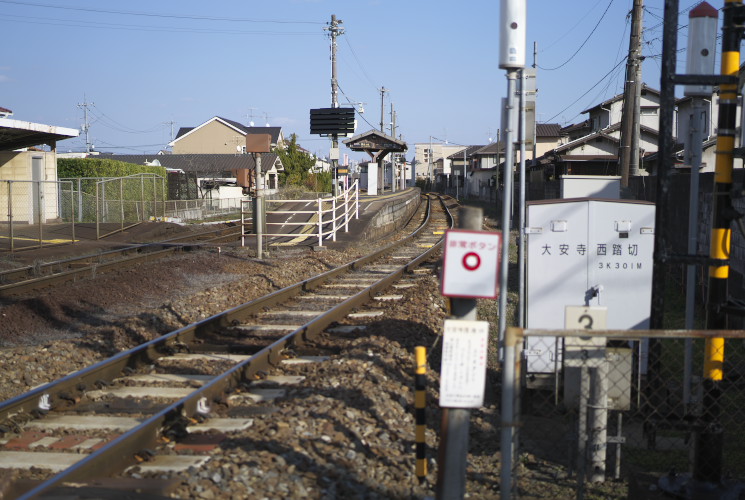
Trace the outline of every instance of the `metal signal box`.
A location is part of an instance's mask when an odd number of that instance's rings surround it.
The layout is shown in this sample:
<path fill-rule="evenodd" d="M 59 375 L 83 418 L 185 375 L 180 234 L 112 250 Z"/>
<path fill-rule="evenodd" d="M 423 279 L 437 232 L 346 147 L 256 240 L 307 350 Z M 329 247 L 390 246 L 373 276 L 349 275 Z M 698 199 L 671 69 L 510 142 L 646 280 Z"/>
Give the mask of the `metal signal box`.
<path fill-rule="evenodd" d="M 607 306 L 606 329 L 646 329 L 649 324 L 653 262 L 655 206 L 650 202 L 581 198 L 528 202 L 526 235 L 527 239 L 527 275 L 526 298 L 527 327 L 533 329 L 564 329 L 566 306 Z M 557 337 L 527 337 L 525 347 L 527 373 L 557 373 L 561 369 L 563 348 Z M 641 359 L 639 365 L 646 372 L 646 359 Z"/>

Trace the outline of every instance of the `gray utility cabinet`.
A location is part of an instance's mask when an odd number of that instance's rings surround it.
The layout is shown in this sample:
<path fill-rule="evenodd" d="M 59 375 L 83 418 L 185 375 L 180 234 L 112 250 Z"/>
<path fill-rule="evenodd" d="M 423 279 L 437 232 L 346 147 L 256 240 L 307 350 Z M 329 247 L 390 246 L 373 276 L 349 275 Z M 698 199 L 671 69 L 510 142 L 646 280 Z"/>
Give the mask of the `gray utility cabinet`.
<path fill-rule="evenodd" d="M 647 329 L 649 324 L 653 259 L 655 206 L 650 202 L 580 198 L 532 202 L 528 203 L 526 232 L 527 244 L 527 270 L 526 303 L 527 327 L 534 329 L 564 329 L 566 306 L 607 306 L 607 329 Z M 556 373 L 561 367 L 562 347 L 555 337 L 527 337 L 525 348 L 527 373 Z M 641 372 L 647 371 L 643 352 L 639 366 Z"/>

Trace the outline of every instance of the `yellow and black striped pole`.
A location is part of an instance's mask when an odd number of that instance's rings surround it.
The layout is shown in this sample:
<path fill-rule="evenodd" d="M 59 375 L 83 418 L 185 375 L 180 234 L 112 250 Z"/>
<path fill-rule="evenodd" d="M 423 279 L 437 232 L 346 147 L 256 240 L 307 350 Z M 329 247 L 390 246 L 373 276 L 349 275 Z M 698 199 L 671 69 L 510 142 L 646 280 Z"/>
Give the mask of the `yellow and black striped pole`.
<path fill-rule="evenodd" d="M 426 448 L 426 370 L 427 366 L 426 353 L 426 348 L 418 345 L 415 349 L 416 368 L 415 381 L 415 416 L 416 432 L 415 436 L 416 446 L 416 475 L 421 484 L 425 481 L 427 473 Z"/>
<path fill-rule="evenodd" d="M 721 330 L 727 328 L 727 315 L 724 309 L 728 300 L 729 263 L 731 239 L 731 225 L 735 212 L 732 205 L 733 164 L 736 128 L 737 83 L 727 83 L 720 86 L 718 129 L 716 149 L 714 204 L 709 257 L 714 261 L 709 268 L 706 325 L 707 330 Z M 706 338 L 704 368 L 702 421 L 703 427 L 696 437 L 693 473 L 695 481 L 717 484 L 721 482 L 723 434 L 720 422 L 721 412 L 720 400 L 724 358 L 724 339 L 720 337 Z M 740 63 L 740 46 L 742 35 L 739 19 L 742 15 L 742 0 L 725 0 L 722 43 L 721 75 L 737 77 Z"/>

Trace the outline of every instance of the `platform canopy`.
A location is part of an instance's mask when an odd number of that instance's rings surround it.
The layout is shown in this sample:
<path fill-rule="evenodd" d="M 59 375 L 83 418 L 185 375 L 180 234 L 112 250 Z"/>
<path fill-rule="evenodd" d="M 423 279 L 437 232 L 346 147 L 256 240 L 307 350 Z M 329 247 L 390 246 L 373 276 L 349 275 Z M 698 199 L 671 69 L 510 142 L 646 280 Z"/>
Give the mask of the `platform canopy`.
<path fill-rule="evenodd" d="M 383 133 L 377 130 L 371 130 L 343 141 L 346 146 L 353 151 L 363 151 L 368 153 L 374 162 L 381 160 L 389 153 L 399 153 L 407 151 L 407 146 L 405 142 Z"/>
<path fill-rule="evenodd" d="M 0 151 L 10 151 L 45 144 L 55 147 L 57 141 L 77 137 L 79 134 L 79 130 L 55 126 L 40 124 L 6 118 L 0 118 Z"/>

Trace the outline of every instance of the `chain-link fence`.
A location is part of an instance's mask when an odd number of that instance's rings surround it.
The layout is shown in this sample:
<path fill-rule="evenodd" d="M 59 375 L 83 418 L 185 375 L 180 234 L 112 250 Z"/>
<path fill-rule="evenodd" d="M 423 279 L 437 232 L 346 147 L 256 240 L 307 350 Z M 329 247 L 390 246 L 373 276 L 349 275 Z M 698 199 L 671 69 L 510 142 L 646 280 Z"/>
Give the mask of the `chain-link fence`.
<path fill-rule="evenodd" d="M 113 178 L 84 178 L 64 179 L 72 184 L 70 196 L 65 198 L 74 207 L 77 223 L 95 223 L 97 239 L 116 232 L 120 231 L 143 221 L 164 216 L 167 189 L 165 179 L 157 175 L 144 173 L 130 176 Z"/>
<path fill-rule="evenodd" d="M 22 248 L 38 247 L 71 242 L 75 241 L 74 221 L 74 207 L 70 204 L 71 183 L 64 181 L 21 181 L 1 180 L 0 185 L 0 250 L 12 251 Z"/>
<path fill-rule="evenodd" d="M 240 219 L 242 202 L 246 201 L 250 201 L 250 198 L 220 198 L 215 199 L 175 200 L 166 201 L 165 212 L 166 217 L 177 219 L 181 221 L 208 220 L 217 218 L 224 219 L 229 218 Z"/>
<path fill-rule="evenodd" d="M 634 488 L 659 489 L 674 495 L 686 494 L 694 484 L 725 483 L 729 478 L 745 478 L 745 331 L 594 331 L 586 337 L 576 337 L 577 332 L 513 329 L 508 330 L 504 370 L 508 373 L 503 390 L 503 420 L 509 436 L 502 434 L 502 450 L 513 458 L 503 462 L 503 478 L 513 478 L 512 491 L 519 491 L 521 483 L 549 474 L 571 485 L 578 498 L 583 498 L 588 490 L 604 483 L 612 489 L 621 483 L 629 488 L 628 498 L 634 498 Z M 546 362 L 544 366 L 526 362 L 528 358 L 538 356 Z"/>

